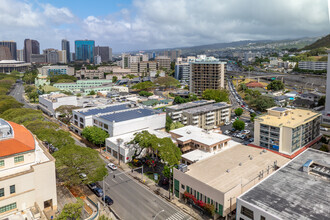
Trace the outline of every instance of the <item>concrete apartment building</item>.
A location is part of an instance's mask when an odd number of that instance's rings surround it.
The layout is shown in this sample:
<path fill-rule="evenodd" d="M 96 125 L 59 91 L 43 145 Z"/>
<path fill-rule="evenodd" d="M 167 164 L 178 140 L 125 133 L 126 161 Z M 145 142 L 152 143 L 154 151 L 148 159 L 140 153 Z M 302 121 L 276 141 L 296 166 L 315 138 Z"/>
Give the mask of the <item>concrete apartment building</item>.
<path fill-rule="evenodd" d="M 221 103 L 215 103 L 207 105 L 197 107 L 184 110 L 182 113 L 182 123 L 185 125 L 192 125 L 208 130 L 212 129 L 216 126 L 222 125 L 226 122 L 230 121 L 231 111 L 231 105 L 228 104 L 224 102 L 219 102 Z"/>
<path fill-rule="evenodd" d="M 51 73 L 57 75 L 61 75 L 63 74 L 72 75 L 70 76 L 74 75 L 74 67 L 71 67 L 64 65 L 65 66 L 53 65 L 51 66 L 43 66 L 39 68 L 38 67 L 38 71 L 41 75 L 45 76 L 49 76 Z"/>
<path fill-rule="evenodd" d="M 104 72 L 99 70 L 88 70 L 87 67 L 84 67 L 80 70 L 76 71 L 76 72 L 75 76 L 79 79 L 102 79 L 106 78 L 104 76 Z"/>
<path fill-rule="evenodd" d="M 225 62 L 221 62 L 217 59 L 210 57 L 206 57 L 201 59 L 196 59 L 196 61 L 191 63 L 190 72 L 190 84 L 189 89 L 190 93 L 193 93 L 200 97 L 205 89 L 214 89 L 218 90 L 224 88 L 224 82 Z"/>
<path fill-rule="evenodd" d="M 51 64 L 55 64 L 59 62 L 59 57 L 58 50 L 51 48 L 43 50 L 43 54 L 47 55 L 46 56 L 46 62 Z"/>
<path fill-rule="evenodd" d="M 77 96 L 69 96 L 65 94 L 57 92 L 53 92 L 53 93 L 41 95 L 39 97 L 39 106 L 38 106 L 46 115 L 57 117 L 59 113 L 56 113 L 55 110 L 59 107 L 63 105 L 71 105 L 76 106 L 78 105 L 77 100 Z"/>
<path fill-rule="evenodd" d="M 239 197 L 237 199 L 236 219 L 245 220 L 261 219 L 262 220 L 289 220 L 312 219 L 318 220 L 323 219 L 329 219 L 330 213 L 329 205 L 330 189 L 330 159 L 330 154 L 325 152 L 312 149 L 308 149 L 258 184 Z"/>
<path fill-rule="evenodd" d="M 66 50 L 59 50 L 58 52 L 57 50 L 59 60 L 57 61 L 62 64 L 67 64 L 68 62 L 67 58 L 67 54 Z"/>
<path fill-rule="evenodd" d="M 24 51 L 22 48 L 21 50 L 17 50 L 17 61 L 24 61 Z"/>
<path fill-rule="evenodd" d="M 190 109 L 214 103 L 216 102 L 213 100 L 197 100 L 199 101 L 195 101 L 181 104 L 177 105 L 170 106 L 166 107 L 166 112 L 167 116 L 172 117 L 170 118 L 175 122 L 180 121 L 178 122 L 183 122 L 183 114 L 182 114 L 184 110 Z"/>
<path fill-rule="evenodd" d="M 119 148 L 120 156 L 120 160 L 125 163 L 132 161 L 132 156 L 134 156 L 136 150 L 140 150 L 140 148 L 139 147 L 128 143 L 134 139 L 135 135 L 135 134 L 140 131 L 134 131 L 136 132 L 132 132 L 112 137 L 106 139 L 106 151 L 108 152 L 114 157 L 118 159 L 118 150 Z M 171 135 L 165 132 L 153 130 L 151 129 L 145 129 L 151 134 L 157 135 L 155 136 L 159 138 L 171 137 Z M 146 155 L 147 149 L 143 149 L 139 157 L 142 157 Z M 118 143 L 118 139 L 122 141 Z"/>
<path fill-rule="evenodd" d="M 298 67 L 299 69 L 310 70 L 314 70 L 312 71 L 319 70 L 326 70 L 328 65 L 328 64 L 325 60 L 324 62 L 322 61 L 301 61 L 298 63 Z"/>
<path fill-rule="evenodd" d="M 166 114 L 152 109 L 147 108 L 139 107 L 134 104 L 127 102 L 123 103 L 118 103 L 99 107 L 73 110 L 73 122 L 71 127 L 76 133 L 80 134 L 83 129 L 88 126 L 96 126 L 101 128 L 107 132 L 111 137 L 127 133 L 134 132 L 144 129 L 161 129 L 165 127 Z"/>
<path fill-rule="evenodd" d="M 112 55 L 112 49 L 107 46 L 95 46 L 95 55 L 99 55 L 101 58 L 101 62 L 108 62 L 113 58 L 110 58 L 110 48 L 111 50 L 111 57 Z"/>
<path fill-rule="evenodd" d="M 149 59 L 148 55 L 146 54 L 131 55 L 129 54 L 122 54 L 121 67 L 124 68 L 131 68 L 131 64 L 136 63 L 138 63 L 142 61 L 148 61 Z"/>
<path fill-rule="evenodd" d="M 45 216 L 42 213 L 53 209 L 56 213 L 57 207 L 56 178 L 55 173 L 55 159 L 50 155 L 45 147 L 24 127 L 15 123 L 0 119 L 0 207 L 0 219 L 38 219 Z"/>
<path fill-rule="evenodd" d="M 322 116 L 322 124 L 325 124 L 330 126 L 330 86 L 326 86 L 326 97 L 325 108 L 324 112 Z M 327 74 L 327 78 L 326 85 L 330 85 L 330 50 L 327 50 L 328 56 Z"/>
<path fill-rule="evenodd" d="M 159 68 L 165 68 L 169 70 L 171 69 L 171 58 L 170 58 L 166 56 L 159 56 L 155 58 L 155 61 L 159 63 Z"/>
<path fill-rule="evenodd" d="M 30 54 L 30 61 L 28 62 L 39 64 L 47 64 L 47 58 L 46 54 Z"/>
<path fill-rule="evenodd" d="M 290 109 L 279 107 L 274 107 L 267 110 L 267 114 L 255 118 L 254 123 L 254 144 L 283 154 L 288 156 L 292 156 L 301 149 L 315 142 L 320 136 L 320 122 L 321 114 L 309 110 L 297 109 Z"/>
<path fill-rule="evenodd" d="M 246 146 L 236 143 L 222 149 L 218 152 L 215 152 L 210 155 L 204 156 L 198 152 L 191 158 L 203 158 L 190 165 L 179 165 L 179 169 L 173 168 L 173 191 L 176 198 L 184 200 L 184 193 L 187 192 L 193 196 L 199 201 L 213 205 L 215 209 L 215 214 L 214 219 L 227 217 L 230 213 L 232 216 L 236 206 L 236 199 L 243 193 L 255 185 L 269 175 L 280 166 L 284 165 L 288 159 L 272 152 L 252 147 Z M 207 138 L 204 142 L 210 142 Z M 193 203 L 189 199 L 187 203 Z M 187 156 L 183 155 L 183 158 Z"/>
<path fill-rule="evenodd" d="M 131 68 L 131 72 L 136 74 L 143 73 L 149 74 L 152 70 L 153 71 L 159 70 L 159 63 L 154 61 L 140 61 L 142 62 L 131 63 L 130 68 Z"/>

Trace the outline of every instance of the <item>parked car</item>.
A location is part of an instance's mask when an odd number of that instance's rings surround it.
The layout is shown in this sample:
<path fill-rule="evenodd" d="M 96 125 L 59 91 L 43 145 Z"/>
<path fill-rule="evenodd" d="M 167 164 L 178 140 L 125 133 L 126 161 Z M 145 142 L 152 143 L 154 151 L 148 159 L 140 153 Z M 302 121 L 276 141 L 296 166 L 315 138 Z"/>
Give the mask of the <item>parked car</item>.
<path fill-rule="evenodd" d="M 100 188 L 97 187 L 93 189 L 93 192 L 99 197 L 103 196 L 103 190 Z"/>
<path fill-rule="evenodd" d="M 86 185 L 92 190 L 93 190 L 98 187 L 97 186 L 95 183 L 91 183 Z"/>
<path fill-rule="evenodd" d="M 320 127 L 320 130 L 325 131 L 329 130 L 328 129 L 324 127 Z"/>
<path fill-rule="evenodd" d="M 230 134 L 230 132 L 231 131 L 227 130 L 223 133 L 226 135 Z"/>
<path fill-rule="evenodd" d="M 254 138 L 250 138 L 249 141 L 252 142 L 254 141 Z"/>
<path fill-rule="evenodd" d="M 248 141 L 244 141 L 244 143 L 242 144 L 247 145 L 251 143 Z"/>
<path fill-rule="evenodd" d="M 107 165 L 110 169 L 114 170 L 117 170 L 117 166 L 112 163 L 110 163 Z"/>
<path fill-rule="evenodd" d="M 227 122 L 225 122 L 225 124 L 226 126 L 231 124 L 230 123 L 229 121 Z"/>
<path fill-rule="evenodd" d="M 108 196 L 106 195 L 103 197 L 102 195 L 102 201 L 104 201 L 108 206 L 109 204 L 109 206 L 113 204 L 113 200 Z"/>
<path fill-rule="evenodd" d="M 250 132 L 250 130 L 244 130 L 245 135 L 246 134 L 249 134 Z"/>
<path fill-rule="evenodd" d="M 245 127 L 248 127 L 248 123 L 245 123 Z"/>
<path fill-rule="evenodd" d="M 87 175 L 85 173 L 81 173 L 80 172 L 79 177 L 84 180 L 87 179 Z"/>

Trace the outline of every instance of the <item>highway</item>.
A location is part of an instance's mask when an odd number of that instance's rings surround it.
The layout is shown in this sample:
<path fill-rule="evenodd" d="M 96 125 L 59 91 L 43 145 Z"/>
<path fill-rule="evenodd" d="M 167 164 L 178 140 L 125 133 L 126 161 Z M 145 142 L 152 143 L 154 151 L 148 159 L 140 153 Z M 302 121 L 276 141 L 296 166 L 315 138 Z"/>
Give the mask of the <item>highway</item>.
<path fill-rule="evenodd" d="M 106 184 L 105 185 L 106 195 L 108 195 L 112 198 L 114 202 L 111 207 L 121 219 L 130 220 L 150 220 L 154 219 L 155 215 L 158 213 L 156 220 L 183 220 L 194 219 L 173 205 L 162 198 L 157 196 L 146 188 L 143 184 L 138 183 L 129 176 L 119 170 L 113 171 L 109 169 L 109 175 L 105 179 Z M 99 185 L 102 186 L 102 182 L 99 182 Z M 112 177 L 115 175 L 115 178 Z"/>

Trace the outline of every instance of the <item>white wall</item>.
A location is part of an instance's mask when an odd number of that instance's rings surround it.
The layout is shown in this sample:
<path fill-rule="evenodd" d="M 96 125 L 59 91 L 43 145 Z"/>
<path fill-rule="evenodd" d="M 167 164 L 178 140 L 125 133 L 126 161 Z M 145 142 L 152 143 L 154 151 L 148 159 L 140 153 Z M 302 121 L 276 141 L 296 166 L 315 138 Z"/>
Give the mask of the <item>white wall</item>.
<path fill-rule="evenodd" d="M 239 198 L 237 198 L 236 215 L 236 219 L 240 219 L 241 218 L 245 220 L 252 220 L 246 216 L 242 214 L 241 213 L 241 207 L 243 206 L 253 211 L 254 217 L 254 219 L 259 220 L 261 216 L 265 217 L 266 219 L 267 220 L 278 220 L 281 218 L 276 218 L 278 217 L 272 215 L 269 213 L 267 213 L 263 210 L 258 207 L 255 206 L 244 201 Z"/>

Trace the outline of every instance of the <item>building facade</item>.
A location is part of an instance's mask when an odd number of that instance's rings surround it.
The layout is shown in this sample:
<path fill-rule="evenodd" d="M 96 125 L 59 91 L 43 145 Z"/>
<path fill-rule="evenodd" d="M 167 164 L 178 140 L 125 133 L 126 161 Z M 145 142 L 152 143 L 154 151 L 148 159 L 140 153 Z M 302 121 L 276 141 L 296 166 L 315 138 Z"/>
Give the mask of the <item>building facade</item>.
<path fill-rule="evenodd" d="M 166 68 L 168 70 L 172 69 L 171 68 L 171 58 L 170 58 L 166 56 L 159 56 L 155 58 L 155 61 L 159 63 L 159 67 L 162 68 Z"/>
<path fill-rule="evenodd" d="M 56 51 L 58 52 L 58 60 L 59 58 L 58 62 L 62 64 L 64 64 L 68 63 L 67 60 L 67 51 L 65 50 Z"/>
<path fill-rule="evenodd" d="M 9 48 L 9 53 L 10 53 L 8 57 L 3 60 L 17 60 L 17 46 L 16 42 L 12 41 L 0 41 L 0 55 L 1 53 L 1 49 L 2 47 Z"/>
<path fill-rule="evenodd" d="M 291 161 L 261 182 L 237 198 L 237 202 L 236 219 L 251 220 L 255 219 L 266 220 L 286 220 L 315 219 L 328 219 L 330 215 L 329 203 L 330 187 L 329 183 L 330 163 L 329 159 L 330 155 L 329 153 L 313 149 L 308 149 Z"/>
<path fill-rule="evenodd" d="M 300 69 L 307 70 L 311 70 L 315 71 L 322 70 L 326 70 L 328 65 L 328 63 L 327 62 L 317 61 L 300 61 L 298 64 L 298 68 Z"/>
<path fill-rule="evenodd" d="M 56 109 L 61 106 L 64 105 L 71 105 L 76 106 L 78 105 L 77 100 L 77 96 L 69 96 L 62 93 L 57 92 L 53 92 L 55 93 L 40 95 L 39 98 L 39 105 L 38 107 L 45 113 L 50 116 L 58 117 L 59 113 L 56 113 Z"/>
<path fill-rule="evenodd" d="M 101 57 L 101 62 L 109 62 L 110 60 L 110 48 L 107 46 L 96 46 L 95 49 L 95 56 L 98 55 Z M 112 53 L 111 54 L 112 56 Z"/>
<path fill-rule="evenodd" d="M 46 54 L 30 54 L 30 62 L 33 63 L 46 64 L 47 62 L 47 58 Z"/>
<path fill-rule="evenodd" d="M 17 61 L 24 61 L 24 51 L 22 48 L 21 50 L 17 50 L 17 54 L 16 52 L 17 56 Z"/>
<path fill-rule="evenodd" d="M 69 62 L 70 64 L 71 60 L 70 54 L 71 56 L 70 47 L 70 42 L 67 40 L 63 39 L 61 43 L 61 47 L 62 51 L 66 51 L 66 60 L 68 64 Z"/>
<path fill-rule="evenodd" d="M 45 147 L 24 127 L 15 123 L 0 119 L 0 202 L 0 219 L 11 219 L 11 217 L 24 219 L 22 213 L 28 213 L 32 216 L 35 215 L 33 219 L 37 219 L 37 215 L 41 215 L 42 211 L 49 209 L 57 210 L 56 176 L 55 175 L 55 159 L 50 155 Z"/>
<path fill-rule="evenodd" d="M 189 85 L 190 81 L 190 64 L 188 63 L 180 63 L 182 64 L 177 64 L 175 67 L 175 78 L 181 82 L 183 82 Z"/>
<path fill-rule="evenodd" d="M 204 59 L 196 59 L 196 61 L 191 63 L 190 72 L 190 84 L 189 88 L 190 92 L 196 94 L 197 96 L 201 96 L 203 92 L 207 89 L 213 89 L 218 90 L 224 88 L 224 82 L 225 62 L 220 62 L 218 59 L 207 57 Z"/>
<path fill-rule="evenodd" d="M 290 156 L 302 148 L 316 140 L 320 135 L 320 124 L 321 114 L 309 110 L 297 109 L 290 109 L 279 107 L 274 107 L 267 110 L 267 114 L 255 118 L 254 123 L 254 144 L 258 146 L 263 147 Z"/>
<path fill-rule="evenodd" d="M 25 39 L 24 42 L 24 61 L 28 63 L 31 62 L 31 55 L 34 54 L 39 55 L 40 53 L 40 45 L 38 41 L 37 40 Z"/>
<path fill-rule="evenodd" d="M 74 83 L 55 83 L 53 86 L 61 90 L 71 91 L 72 92 L 77 91 L 81 91 L 82 89 L 96 87 L 107 85 L 112 85 L 112 80 L 103 79 L 101 80 L 78 80 Z"/>
<path fill-rule="evenodd" d="M 76 61 L 80 61 L 92 63 L 94 62 L 95 46 L 95 41 L 93 40 L 76 40 L 75 43 L 75 59 Z"/>
<path fill-rule="evenodd" d="M 43 54 L 47 55 L 46 56 L 46 62 L 51 64 L 55 64 L 59 62 L 59 57 L 58 50 L 50 48 L 48 49 L 43 50 Z"/>
<path fill-rule="evenodd" d="M 5 73 L 9 73 L 13 71 L 23 72 L 27 70 L 31 65 L 31 63 L 26 63 L 23 61 L 7 60 L 3 60 L 1 61 L 0 62 L 0 72 Z"/>
<path fill-rule="evenodd" d="M 61 75 L 63 74 L 72 75 L 70 76 L 74 75 L 74 67 L 64 66 L 52 65 L 54 66 L 45 66 L 38 68 L 38 72 L 42 75 L 44 76 L 48 76 L 52 74 L 57 75 Z"/>
<path fill-rule="evenodd" d="M 130 64 L 131 72 L 136 74 L 139 73 L 139 74 L 141 73 L 150 74 L 151 71 L 154 71 L 159 70 L 159 63 L 154 61 L 140 61 L 142 62 L 138 62 L 132 63 Z"/>

